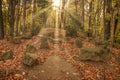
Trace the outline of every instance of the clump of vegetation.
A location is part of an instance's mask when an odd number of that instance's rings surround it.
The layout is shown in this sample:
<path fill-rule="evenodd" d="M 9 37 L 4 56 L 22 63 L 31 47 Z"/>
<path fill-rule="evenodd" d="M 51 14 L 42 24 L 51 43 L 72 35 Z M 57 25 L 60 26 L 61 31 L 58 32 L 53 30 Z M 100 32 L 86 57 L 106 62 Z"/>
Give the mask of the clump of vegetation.
<path fill-rule="evenodd" d="M 75 41 L 75 45 L 78 49 L 79 48 L 83 47 L 82 40 L 80 38 L 76 38 Z"/>
<path fill-rule="evenodd" d="M 116 32 L 115 37 L 115 42 L 120 44 L 120 29 L 119 32 Z"/>
<path fill-rule="evenodd" d="M 31 33 L 27 33 L 23 35 L 22 34 L 21 39 L 31 39 L 33 37 Z"/>
<path fill-rule="evenodd" d="M 106 45 L 104 46 L 109 46 L 110 42 L 109 44 L 109 41 L 105 41 L 101 40 L 102 41 L 97 40 L 96 42 L 95 40 L 95 45 L 97 46 L 101 46 Z"/>
<path fill-rule="evenodd" d="M 48 38 L 42 37 L 41 40 L 40 48 L 43 49 L 48 49 L 49 47 L 47 39 Z"/>
<path fill-rule="evenodd" d="M 22 63 L 27 66 L 33 66 L 37 64 L 38 62 L 37 58 L 39 57 L 35 54 L 25 54 L 24 59 L 23 57 Z"/>
<path fill-rule="evenodd" d="M 12 42 L 15 44 L 20 44 L 21 42 L 21 38 L 19 37 L 15 37 Z"/>
<path fill-rule="evenodd" d="M 115 58 L 118 63 L 120 64 L 120 57 L 117 57 Z"/>
<path fill-rule="evenodd" d="M 36 52 L 36 48 L 32 45 L 31 44 L 27 44 L 26 51 L 26 52 L 31 53 L 32 53 Z"/>
<path fill-rule="evenodd" d="M 113 46 L 114 47 L 118 49 L 120 49 L 120 44 L 118 43 L 114 43 Z"/>
<path fill-rule="evenodd" d="M 87 60 L 94 61 L 103 61 L 108 59 L 109 53 L 109 52 L 104 49 L 100 48 L 96 48 L 85 46 L 87 47 L 83 47 L 81 50 L 81 52 L 79 56 L 80 60 L 82 60 L 89 61 Z"/>
<path fill-rule="evenodd" d="M 6 70 L 4 69 L 0 69 L 0 77 L 5 77 L 6 75 Z"/>
<path fill-rule="evenodd" d="M 20 70 L 15 68 L 12 68 L 8 69 L 0 69 L 0 77 L 4 77 L 9 75 L 10 74 L 18 73 L 22 71 Z"/>
<path fill-rule="evenodd" d="M 54 38 L 54 32 L 50 32 L 46 34 L 46 37 L 53 38 Z"/>
<path fill-rule="evenodd" d="M 77 31 L 78 31 L 75 27 L 71 26 L 70 27 L 69 25 L 65 27 L 67 37 L 68 36 L 73 37 L 77 37 L 78 36 Z"/>
<path fill-rule="evenodd" d="M 12 59 L 14 54 L 13 55 L 13 51 L 11 50 L 9 50 L 7 51 L 3 53 L 2 52 L 1 59 L 3 60 Z"/>
<path fill-rule="evenodd" d="M 38 34 L 40 30 L 40 27 L 38 26 L 33 26 L 33 28 L 31 32 L 31 35 L 34 36 Z"/>

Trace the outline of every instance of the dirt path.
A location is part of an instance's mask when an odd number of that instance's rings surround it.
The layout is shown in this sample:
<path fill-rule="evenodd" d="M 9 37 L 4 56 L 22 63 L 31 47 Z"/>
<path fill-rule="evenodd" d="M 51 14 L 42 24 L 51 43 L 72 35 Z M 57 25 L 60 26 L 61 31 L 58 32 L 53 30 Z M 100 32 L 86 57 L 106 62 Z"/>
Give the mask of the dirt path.
<path fill-rule="evenodd" d="M 44 63 L 41 65 L 35 66 L 34 68 L 28 69 L 28 75 L 26 79 L 29 80 L 80 80 L 80 76 L 75 67 L 74 67 L 69 63 L 63 59 L 58 56 L 53 55 L 53 56 L 48 57 L 48 58 L 45 63 Z"/>

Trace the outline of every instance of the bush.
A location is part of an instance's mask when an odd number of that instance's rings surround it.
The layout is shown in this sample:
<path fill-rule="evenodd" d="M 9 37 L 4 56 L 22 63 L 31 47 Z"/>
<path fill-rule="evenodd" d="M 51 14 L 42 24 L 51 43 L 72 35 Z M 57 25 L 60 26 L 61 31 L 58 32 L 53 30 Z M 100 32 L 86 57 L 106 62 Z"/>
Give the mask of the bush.
<path fill-rule="evenodd" d="M 120 32 L 119 32 L 115 34 L 115 42 L 120 44 Z"/>
<path fill-rule="evenodd" d="M 3 60 L 12 59 L 14 54 L 13 55 L 13 51 L 9 50 L 10 51 L 7 51 L 3 53 L 2 52 L 1 59 Z"/>
<path fill-rule="evenodd" d="M 80 38 L 77 38 L 75 41 L 75 45 L 77 48 L 81 48 L 83 46 L 82 41 Z"/>
<path fill-rule="evenodd" d="M 96 48 L 85 46 L 87 47 L 83 47 L 81 50 L 81 52 L 79 56 L 80 60 L 84 60 L 87 61 L 85 60 L 96 61 L 103 61 L 108 59 L 108 56 L 109 52 L 101 48 Z"/>
<path fill-rule="evenodd" d="M 49 47 L 48 43 L 47 38 L 43 37 L 41 37 L 41 41 L 40 48 L 43 49 L 48 49 Z"/>
<path fill-rule="evenodd" d="M 22 34 L 21 39 L 30 39 L 34 36 L 31 35 L 31 33 L 27 33 L 23 35 Z"/>
<path fill-rule="evenodd" d="M 77 37 L 78 35 L 77 36 L 77 31 L 76 27 L 71 26 L 67 26 L 65 27 L 66 33 L 66 35 L 72 37 Z"/>
<path fill-rule="evenodd" d="M 27 66 L 33 66 L 37 64 L 38 62 L 37 57 L 38 59 L 38 56 L 34 54 L 25 54 L 24 59 L 23 57 L 22 63 Z"/>
<path fill-rule="evenodd" d="M 0 77 L 5 77 L 6 75 L 6 70 L 4 69 L 0 69 Z"/>
<path fill-rule="evenodd" d="M 31 35 L 33 36 L 38 34 L 40 30 L 40 27 L 38 26 L 33 26 L 33 30 L 31 30 Z"/>
<path fill-rule="evenodd" d="M 16 44 L 20 44 L 21 42 L 21 38 L 20 37 L 16 37 L 13 39 L 13 43 Z"/>
<path fill-rule="evenodd" d="M 27 44 L 26 51 L 26 52 L 30 53 L 34 53 L 36 50 L 36 49 L 33 45 L 29 44 Z"/>

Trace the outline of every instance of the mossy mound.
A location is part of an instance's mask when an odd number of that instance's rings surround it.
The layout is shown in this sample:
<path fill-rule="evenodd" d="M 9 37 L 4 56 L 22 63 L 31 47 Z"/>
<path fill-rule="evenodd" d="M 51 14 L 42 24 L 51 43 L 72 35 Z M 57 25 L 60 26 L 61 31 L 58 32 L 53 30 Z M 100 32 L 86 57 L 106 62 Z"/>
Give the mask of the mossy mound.
<path fill-rule="evenodd" d="M 32 45 L 31 44 L 27 44 L 26 51 L 28 53 L 35 53 L 37 49 Z"/>
<path fill-rule="evenodd" d="M 14 54 L 13 55 L 13 51 L 11 50 L 9 50 L 7 51 L 3 53 L 2 52 L 1 59 L 3 60 L 12 59 Z"/>
<path fill-rule="evenodd" d="M 95 48 L 87 46 L 85 48 L 84 46 L 81 50 L 81 52 L 79 56 L 80 60 L 87 61 L 103 61 L 108 59 L 109 53 L 109 52 L 101 48 Z"/>
<path fill-rule="evenodd" d="M 24 59 L 23 57 L 22 63 L 27 66 L 33 66 L 37 64 L 38 62 L 37 58 L 39 57 L 35 54 L 25 54 Z"/>

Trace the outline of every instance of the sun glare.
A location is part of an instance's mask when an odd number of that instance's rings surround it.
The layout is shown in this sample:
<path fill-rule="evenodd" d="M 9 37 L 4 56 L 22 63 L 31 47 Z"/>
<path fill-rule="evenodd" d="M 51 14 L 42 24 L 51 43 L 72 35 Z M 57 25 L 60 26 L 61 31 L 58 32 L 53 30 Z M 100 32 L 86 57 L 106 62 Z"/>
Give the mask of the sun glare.
<path fill-rule="evenodd" d="M 59 8 L 61 4 L 61 0 L 53 0 L 53 5 L 54 9 L 58 9 Z"/>

